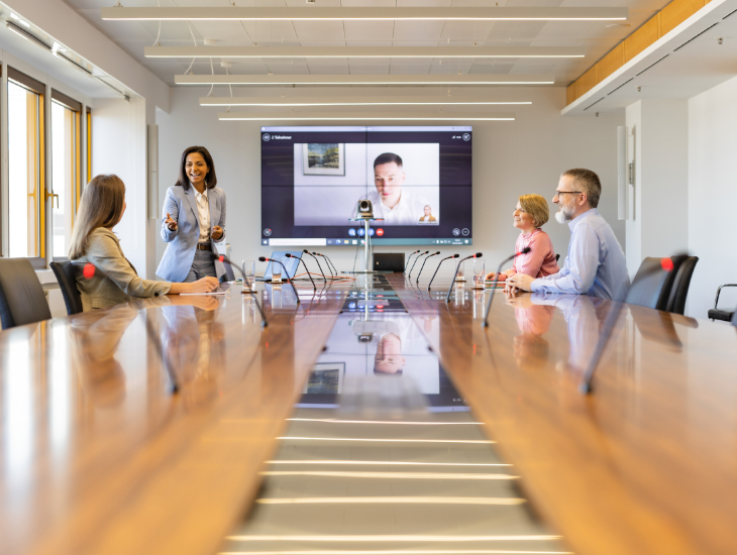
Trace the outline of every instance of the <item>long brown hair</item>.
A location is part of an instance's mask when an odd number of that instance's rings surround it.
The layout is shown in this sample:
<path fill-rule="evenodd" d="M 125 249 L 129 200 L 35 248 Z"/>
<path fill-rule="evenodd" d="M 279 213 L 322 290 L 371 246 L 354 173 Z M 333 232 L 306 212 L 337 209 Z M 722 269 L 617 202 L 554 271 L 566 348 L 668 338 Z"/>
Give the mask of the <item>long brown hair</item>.
<path fill-rule="evenodd" d="M 203 158 L 208 168 L 208 172 L 205 178 L 205 185 L 207 190 L 216 187 L 217 181 L 214 162 L 208 150 L 203 146 L 191 146 L 184 150 L 181 158 L 180 169 L 178 180 L 175 186 L 181 186 L 186 192 L 190 186 L 190 181 L 186 169 L 186 160 L 188 155 L 192 153 L 199 153 Z"/>
<path fill-rule="evenodd" d="M 85 255 L 89 242 L 89 235 L 96 229 L 100 227 L 111 227 L 117 224 L 122 216 L 125 196 L 125 186 L 123 182 L 117 175 L 96 175 L 85 187 L 79 207 L 76 221 L 73 231 L 68 255 L 70 260 L 78 259 Z"/>

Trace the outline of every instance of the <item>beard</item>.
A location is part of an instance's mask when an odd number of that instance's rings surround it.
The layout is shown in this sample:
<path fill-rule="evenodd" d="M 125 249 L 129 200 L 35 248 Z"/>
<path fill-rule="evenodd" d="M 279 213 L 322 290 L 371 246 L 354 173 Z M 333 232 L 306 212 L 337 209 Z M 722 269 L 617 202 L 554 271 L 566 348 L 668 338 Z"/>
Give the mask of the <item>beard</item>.
<path fill-rule="evenodd" d="M 561 207 L 559 211 L 555 213 L 555 218 L 557 222 L 561 224 L 565 224 L 572 219 L 572 215 L 567 211 L 565 207 Z"/>

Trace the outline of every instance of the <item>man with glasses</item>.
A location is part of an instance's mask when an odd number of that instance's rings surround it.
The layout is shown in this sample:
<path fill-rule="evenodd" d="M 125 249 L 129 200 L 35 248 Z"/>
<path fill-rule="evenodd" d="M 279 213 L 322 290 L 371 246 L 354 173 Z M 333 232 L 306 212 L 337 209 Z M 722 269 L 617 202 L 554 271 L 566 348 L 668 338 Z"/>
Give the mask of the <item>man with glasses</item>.
<path fill-rule="evenodd" d="M 536 279 L 523 274 L 516 274 L 507 279 L 507 285 L 520 290 L 541 293 L 581 294 L 623 302 L 626 297 L 630 284 L 624 253 L 611 227 L 598 212 L 597 208 L 601 193 L 600 180 L 594 172 L 586 169 L 572 169 L 562 173 L 553 201 L 560 209 L 554 216 L 559 223 L 567 223 L 571 232 L 571 238 L 564 267 L 558 273 Z"/>

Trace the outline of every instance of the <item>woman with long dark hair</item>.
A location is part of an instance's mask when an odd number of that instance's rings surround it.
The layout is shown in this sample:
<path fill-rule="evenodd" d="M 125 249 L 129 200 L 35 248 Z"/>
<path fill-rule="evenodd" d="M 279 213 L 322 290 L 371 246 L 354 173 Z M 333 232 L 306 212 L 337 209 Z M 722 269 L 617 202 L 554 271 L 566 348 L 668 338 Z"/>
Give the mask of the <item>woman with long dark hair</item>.
<path fill-rule="evenodd" d="M 85 188 L 80 203 L 69 250 L 69 258 L 74 264 L 82 267 L 92 264 L 95 268 L 94 274 L 79 272 L 77 283 L 81 295 L 84 310 L 108 308 L 136 297 L 153 297 L 170 294 L 210 292 L 218 287 L 217 279 L 209 277 L 193 283 L 183 284 L 142 279 L 124 255 L 119 242 L 112 230 L 122 219 L 126 207 L 125 198 L 125 185 L 117 175 L 97 175 Z"/>
<path fill-rule="evenodd" d="M 226 199 L 224 191 L 216 187 L 217 181 L 213 159 L 207 149 L 201 146 L 191 146 L 182 153 L 178 182 L 173 186 L 168 188 L 164 202 L 161 226 L 161 236 L 168 244 L 156 273 L 164 279 L 174 282 L 192 282 L 207 276 L 218 277 L 226 273 L 221 263 L 214 261 L 215 244 L 225 242 Z"/>

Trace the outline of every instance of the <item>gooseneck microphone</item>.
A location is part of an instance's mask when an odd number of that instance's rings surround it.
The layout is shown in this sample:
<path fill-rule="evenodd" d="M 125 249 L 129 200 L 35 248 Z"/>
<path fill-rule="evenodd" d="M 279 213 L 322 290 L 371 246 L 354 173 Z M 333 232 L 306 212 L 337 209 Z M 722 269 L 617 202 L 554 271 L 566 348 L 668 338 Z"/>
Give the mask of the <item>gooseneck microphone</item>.
<path fill-rule="evenodd" d="M 424 268 L 424 266 L 429 258 L 440 254 L 440 250 L 436 252 L 431 254 L 427 257 L 424 260 L 416 279 L 416 284 L 418 284 L 422 271 Z"/>
<path fill-rule="evenodd" d="M 322 275 L 324 282 L 327 282 L 327 280 L 319 262 L 319 260 L 311 253 L 306 249 L 303 249 L 303 253 L 307 254 L 313 257 L 314 261 L 315 260 Z"/>
<path fill-rule="evenodd" d="M 212 256 L 213 260 L 219 260 L 221 263 L 228 264 L 240 273 L 248 290 L 248 293 L 252 293 L 252 286 L 246 275 L 246 273 L 243 269 L 232 263 L 226 256 L 213 253 Z M 255 293 L 253 295 L 254 301 L 258 309 L 262 319 L 262 329 L 269 326 L 262 307 Z"/>
<path fill-rule="evenodd" d="M 408 277 L 411 278 L 411 274 L 417 262 L 421 257 L 426 255 L 429 254 L 430 251 L 428 250 L 418 256 L 417 257 L 414 262 L 412 266 L 412 267 L 408 273 Z"/>
<path fill-rule="evenodd" d="M 409 266 L 409 264 L 411 257 L 421 252 L 421 250 L 417 250 L 412 253 L 411 252 L 407 258 L 407 262 L 404 271 L 406 274 L 407 269 Z"/>
<path fill-rule="evenodd" d="M 483 256 L 482 253 L 479 252 L 460 260 L 458 264 L 452 281 L 446 297 L 446 303 L 450 303 L 450 298 L 453 287 L 456 280 L 457 274 L 460 268 L 460 265 L 466 260 L 473 258 L 479 258 Z"/>
<path fill-rule="evenodd" d="M 327 255 L 323 254 L 319 255 L 322 256 L 327 260 L 327 261 L 330 266 L 332 266 L 332 271 L 334 271 L 335 278 L 336 277 L 340 276 L 339 275 L 337 268 L 332 262 Z"/>
<path fill-rule="evenodd" d="M 440 267 L 444 261 L 451 259 L 459 258 L 460 254 L 455 254 L 445 258 L 440 261 L 428 285 L 428 291 L 430 291 L 431 287 L 431 285 L 437 274 Z"/>
<path fill-rule="evenodd" d="M 526 254 L 530 252 L 531 248 L 529 246 L 524 248 L 520 251 L 509 257 L 503 260 L 500 264 L 495 275 L 495 279 L 492 288 L 488 303 L 485 311 L 483 323 L 483 327 L 488 327 L 488 317 L 495 292 L 499 279 L 499 275 L 501 271 L 503 265 L 512 260 L 518 256 L 522 254 Z"/>
<path fill-rule="evenodd" d="M 307 274 L 313 286 L 313 290 L 316 291 L 317 289 L 313 279 L 311 276 L 306 264 L 302 258 L 289 254 L 291 253 L 286 253 L 286 257 L 290 258 L 294 258 L 298 260 L 298 266 L 301 261 L 305 268 Z"/>
<path fill-rule="evenodd" d="M 284 265 L 281 261 L 274 259 L 265 257 L 261 256 L 263 257 L 259 257 L 259 261 L 264 262 L 270 262 L 279 264 L 282 268 L 286 277 L 286 281 L 291 285 L 295 294 L 297 303 L 299 304 L 301 302 L 298 295 L 297 291 L 291 279 L 289 279 L 289 275 Z"/>
<path fill-rule="evenodd" d="M 333 279 L 333 270 L 328 263 L 328 257 L 323 254 L 321 254 L 318 252 L 312 251 L 310 254 L 313 256 L 322 256 L 325 260 L 325 264 L 328 268 L 328 272 L 330 272 L 330 279 Z M 319 269 L 322 270 L 322 268 Z"/>

